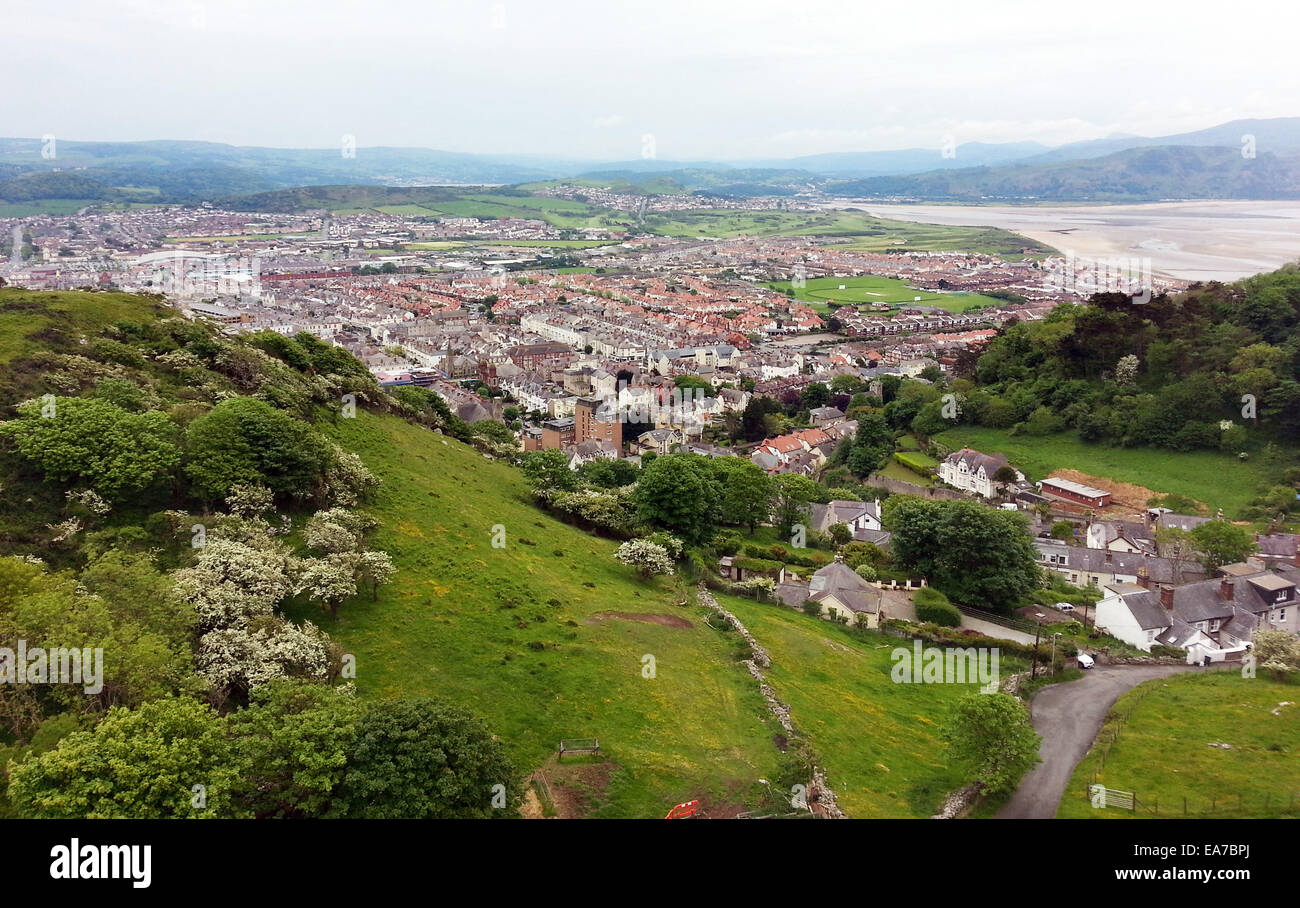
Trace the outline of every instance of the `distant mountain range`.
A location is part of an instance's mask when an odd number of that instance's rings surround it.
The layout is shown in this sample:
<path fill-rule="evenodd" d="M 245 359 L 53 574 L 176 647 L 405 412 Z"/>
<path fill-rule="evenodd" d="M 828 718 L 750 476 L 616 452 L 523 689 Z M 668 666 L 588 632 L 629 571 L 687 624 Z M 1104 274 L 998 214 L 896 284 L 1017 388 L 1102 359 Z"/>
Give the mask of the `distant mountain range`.
<path fill-rule="evenodd" d="M 568 179 L 616 183 L 630 191 L 738 196 L 809 194 L 967 201 L 1139 201 L 1172 198 L 1300 199 L 1300 119 L 1239 120 L 1191 133 L 1157 137 L 1122 136 L 1050 147 L 1035 142 L 969 143 L 941 148 L 823 154 L 757 161 L 679 162 L 649 159 L 615 162 L 595 162 L 534 155 L 479 155 L 410 148 L 273 149 L 186 141 L 102 142 L 58 141 L 53 159 L 43 157 L 41 139 L 0 139 L 0 200 L 11 203 L 68 200 L 127 202 L 215 202 L 295 187 L 357 185 L 400 187 L 447 185 L 513 185 Z"/>
<path fill-rule="evenodd" d="M 990 201 L 1088 201 L 1117 202 L 1180 199 L 1250 199 L 1267 200 L 1300 198 L 1300 154 L 1278 155 L 1266 151 L 1253 158 L 1243 157 L 1239 148 L 1185 145 L 1164 145 L 1133 148 L 1092 159 L 1035 162 L 838 182 L 824 187 L 826 192 L 847 196 L 904 198 L 975 203 Z"/>

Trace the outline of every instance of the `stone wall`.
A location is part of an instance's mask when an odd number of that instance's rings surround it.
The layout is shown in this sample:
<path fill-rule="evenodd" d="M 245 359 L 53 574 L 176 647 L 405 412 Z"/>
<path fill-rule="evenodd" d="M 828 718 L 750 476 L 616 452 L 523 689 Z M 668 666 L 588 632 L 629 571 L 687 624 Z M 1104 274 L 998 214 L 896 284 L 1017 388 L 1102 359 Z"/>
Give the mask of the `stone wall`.
<path fill-rule="evenodd" d="M 873 474 L 864 481 L 866 485 L 887 490 L 893 494 L 899 494 L 912 495 L 931 499 L 966 500 L 972 497 L 960 491 L 952 489 L 925 486 L 878 474 Z"/>
<path fill-rule="evenodd" d="M 699 586 L 699 601 L 719 615 L 746 640 L 754 656 L 743 662 L 748 672 L 759 684 L 760 691 L 770 710 L 784 731 L 791 735 L 796 734 L 789 707 L 780 700 L 762 672 L 760 667 L 769 667 L 771 663 L 770 655 L 758 642 L 738 618 L 719 604 L 704 584 Z M 814 767 L 812 779 L 808 789 L 808 802 L 816 815 L 833 819 L 847 819 L 846 815 L 838 805 L 837 798 L 820 768 Z"/>

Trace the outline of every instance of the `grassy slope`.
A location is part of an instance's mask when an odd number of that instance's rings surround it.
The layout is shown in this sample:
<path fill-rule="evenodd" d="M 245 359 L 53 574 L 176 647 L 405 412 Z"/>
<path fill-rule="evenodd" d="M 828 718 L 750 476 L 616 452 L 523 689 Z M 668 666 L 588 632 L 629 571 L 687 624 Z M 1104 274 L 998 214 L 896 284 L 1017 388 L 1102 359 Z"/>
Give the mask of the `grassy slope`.
<path fill-rule="evenodd" d="M 947 794 L 964 784 L 962 778 L 946 766 L 939 730 L 948 709 L 961 695 L 978 689 L 975 685 L 937 684 L 895 684 L 890 677 L 892 650 L 909 642 L 882 635 L 864 639 L 854 637 L 835 624 L 785 608 L 730 596 L 719 596 L 720 603 L 735 613 L 770 653 L 774 664 L 765 672 L 778 695 L 791 709 L 793 721 L 820 755 L 842 808 L 853 818 L 923 818 L 934 814 Z"/>
<path fill-rule="evenodd" d="M 1132 818 L 1128 810 L 1093 810 L 1085 794 L 1096 770 L 1099 782 L 1116 789 L 1138 793 L 1140 817 L 1151 817 L 1156 806 L 1161 817 L 1182 816 L 1185 797 L 1189 815 L 1210 815 L 1212 806 L 1217 814 L 1250 817 L 1300 816 L 1300 709 L 1300 681 L 1276 682 L 1261 673 L 1255 679 L 1243 679 L 1238 672 L 1226 671 L 1152 681 L 1124 695 L 1113 709 L 1120 715 L 1132 708 L 1102 766 L 1098 747 L 1088 754 L 1075 770 L 1058 811 L 1058 818 Z M 1210 747 L 1210 743 L 1228 743 L 1232 750 Z M 1294 809 L 1287 811 L 1288 799 L 1294 797 Z"/>
<path fill-rule="evenodd" d="M 702 609 L 675 605 L 682 593 L 667 579 L 645 586 L 611 557 L 616 545 L 573 529 L 533 508 L 519 472 L 488 460 L 468 447 L 393 418 L 364 415 L 330 429 L 346 447 L 356 450 L 384 482 L 372 513 L 383 522 L 374 543 L 393 554 L 401 573 L 373 603 L 366 595 L 344 607 L 337 622 L 322 622 L 357 657 L 359 690 L 367 697 L 438 694 L 472 707 L 507 742 L 522 769 L 537 767 L 564 737 L 596 737 L 621 770 L 615 774 L 601 816 L 661 817 L 676 802 L 697 797 L 734 803 L 753 793 L 755 780 L 774 773 L 778 759 L 763 704 L 752 679 L 732 660 L 728 639 L 704 625 Z M 602 610 L 667 614 L 691 621 L 689 630 L 619 619 L 591 621 Z M 495 524 L 506 527 L 507 548 L 492 549 L 489 537 Z M 642 655 L 656 657 L 657 679 L 642 678 Z"/>
<path fill-rule="evenodd" d="M 980 427 L 962 426 L 935 436 L 938 442 L 954 449 L 967 446 L 989 453 L 1002 453 L 1033 480 L 1040 480 L 1058 468 L 1075 469 L 1092 475 L 1144 486 L 1156 492 L 1187 495 L 1208 505 L 1212 512 L 1220 506 L 1230 518 L 1253 498 L 1263 478 L 1262 466 L 1253 461 L 1241 462 L 1234 456 L 1205 451 L 1183 453 L 1151 448 L 1115 448 L 1084 443 L 1073 432 L 1041 437 L 1012 436 L 1005 430 Z"/>
<path fill-rule="evenodd" d="M 33 336 L 46 329 L 55 328 L 65 335 L 73 337 L 80 335 L 94 336 L 118 321 L 146 322 L 156 318 L 159 310 L 154 302 L 135 296 L 119 293 L 61 292 L 31 291 L 14 288 L 0 289 L 0 365 L 6 365 L 17 357 L 31 354 L 49 347 Z"/>

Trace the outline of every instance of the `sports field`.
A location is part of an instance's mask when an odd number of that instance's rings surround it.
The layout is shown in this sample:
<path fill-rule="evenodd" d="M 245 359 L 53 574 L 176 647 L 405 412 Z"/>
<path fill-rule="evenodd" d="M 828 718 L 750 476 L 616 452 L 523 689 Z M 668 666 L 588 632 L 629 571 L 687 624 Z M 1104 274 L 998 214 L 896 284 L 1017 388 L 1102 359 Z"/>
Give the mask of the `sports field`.
<path fill-rule="evenodd" d="M 915 305 L 938 307 L 954 313 L 959 313 L 992 305 L 999 305 L 1002 301 L 976 294 L 947 294 L 913 288 L 897 279 L 869 275 L 858 277 L 831 277 L 806 280 L 803 287 L 793 287 L 795 298 L 816 305 L 830 307 L 834 305 L 868 305 L 874 303 L 885 303 L 895 310 Z M 769 288 L 783 293 L 792 287 L 791 281 L 768 283 Z"/>

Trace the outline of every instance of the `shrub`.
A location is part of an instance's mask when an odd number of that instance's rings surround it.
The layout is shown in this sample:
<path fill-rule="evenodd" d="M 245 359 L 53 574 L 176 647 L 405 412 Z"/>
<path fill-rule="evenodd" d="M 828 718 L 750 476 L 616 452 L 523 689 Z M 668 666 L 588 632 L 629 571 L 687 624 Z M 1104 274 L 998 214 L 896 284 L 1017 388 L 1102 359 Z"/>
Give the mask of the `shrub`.
<path fill-rule="evenodd" d="M 961 623 L 961 614 L 957 608 L 951 604 L 946 596 L 941 592 L 930 587 L 924 587 L 916 592 L 914 599 L 915 610 L 919 620 L 948 627 L 958 627 Z"/>

